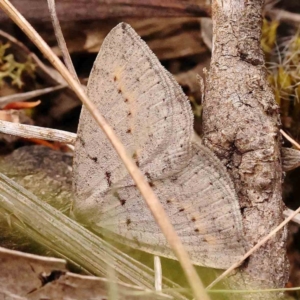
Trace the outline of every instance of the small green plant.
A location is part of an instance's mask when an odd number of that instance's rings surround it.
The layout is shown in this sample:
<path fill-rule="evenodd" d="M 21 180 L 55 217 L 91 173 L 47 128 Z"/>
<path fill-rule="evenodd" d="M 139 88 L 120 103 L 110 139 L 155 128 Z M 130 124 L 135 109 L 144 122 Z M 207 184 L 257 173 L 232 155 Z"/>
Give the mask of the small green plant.
<path fill-rule="evenodd" d="M 261 46 L 263 50 L 267 57 L 271 54 L 274 48 L 276 41 L 277 33 L 277 29 L 279 25 L 279 22 L 277 21 L 269 21 L 265 19 L 263 20 L 262 31 Z"/>
<path fill-rule="evenodd" d="M 300 132 L 300 50 L 300 30 L 296 31 L 290 38 L 285 38 L 285 41 L 276 44 L 277 36 L 278 21 L 270 21 L 264 20 L 262 31 L 262 36 L 261 45 L 266 57 L 267 64 L 269 75 L 269 81 L 273 87 L 276 101 L 280 106 L 280 110 L 283 127 L 289 130 L 294 136 L 298 136 Z"/>
<path fill-rule="evenodd" d="M 18 87 L 19 89 L 23 86 L 24 82 L 23 82 L 22 78 L 24 74 L 28 75 L 33 78 L 36 66 L 29 57 L 26 62 L 22 63 L 23 62 L 17 62 L 13 54 L 6 52 L 10 47 L 9 43 L 4 44 L 0 42 L 0 87 L 4 85 L 4 80 L 10 80 L 11 84 Z"/>

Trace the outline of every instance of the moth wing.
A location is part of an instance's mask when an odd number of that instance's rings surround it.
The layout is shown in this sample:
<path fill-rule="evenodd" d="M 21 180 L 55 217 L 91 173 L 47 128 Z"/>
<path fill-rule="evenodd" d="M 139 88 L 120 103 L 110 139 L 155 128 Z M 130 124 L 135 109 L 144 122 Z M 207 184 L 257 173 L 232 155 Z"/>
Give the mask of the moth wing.
<path fill-rule="evenodd" d="M 242 257 L 245 252 L 245 243 L 243 235 L 242 219 L 237 197 L 231 180 L 225 168 L 215 155 L 207 148 L 195 141 L 193 147 L 193 156 L 189 164 L 183 171 L 166 179 L 151 182 L 152 187 L 159 198 L 171 220 L 174 227 L 189 253 L 192 260 L 196 265 L 225 269 Z M 173 253 L 141 196 L 138 190 L 134 185 L 115 189 L 111 189 L 104 193 L 96 193 L 86 201 L 92 205 L 83 205 L 78 212 L 82 217 L 82 221 L 88 223 L 94 230 L 111 238 L 115 235 L 117 240 L 128 245 L 157 255 L 175 259 Z"/>
<path fill-rule="evenodd" d="M 150 178 L 156 179 L 166 177 L 179 171 L 187 164 L 191 156 L 191 141 L 193 130 L 193 118 L 189 102 L 177 83 L 171 82 L 170 75 L 162 66 L 154 54 L 129 25 L 121 23 L 110 32 L 104 41 L 93 67 L 89 80 L 87 90 L 88 95 L 120 138 L 126 149 L 144 173 Z M 104 134 L 84 106 L 81 113 L 78 131 L 78 138 L 75 146 L 74 169 L 74 189 L 76 197 L 75 205 L 90 196 L 95 190 L 104 191 L 113 185 L 124 186 L 133 184 L 120 159 Z M 176 86 L 176 95 L 174 90 Z"/>

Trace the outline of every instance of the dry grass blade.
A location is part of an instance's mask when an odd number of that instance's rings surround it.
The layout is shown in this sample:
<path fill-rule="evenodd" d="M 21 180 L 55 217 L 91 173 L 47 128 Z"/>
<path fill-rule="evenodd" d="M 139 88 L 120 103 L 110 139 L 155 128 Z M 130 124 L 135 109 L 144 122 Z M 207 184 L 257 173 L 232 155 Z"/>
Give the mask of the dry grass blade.
<path fill-rule="evenodd" d="M 209 285 L 207 286 L 207 290 L 212 288 L 212 287 L 223 279 L 235 269 L 240 266 L 245 259 L 246 259 L 254 252 L 258 249 L 265 243 L 281 229 L 290 221 L 300 212 L 300 206 L 298 209 L 291 214 L 278 226 L 274 229 L 266 236 L 252 248 L 238 261 L 229 268 L 224 272 L 216 279 Z"/>
<path fill-rule="evenodd" d="M 84 270 L 99 276 L 107 275 L 109 268 L 114 268 L 118 278 L 124 282 L 137 285 L 146 288 L 153 289 L 154 272 L 149 268 L 124 253 L 101 238 L 86 229 L 75 221 L 69 218 L 53 207 L 41 200 L 12 180 L 0 174 L 0 212 L 1 218 L 6 217 L 10 226 L 18 228 L 20 232 L 30 237 L 35 241 L 70 261 Z M 186 299 L 185 297 L 173 290 L 177 285 L 168 280 L 163 279 L 163 285 L 175 299 Z"/>
<path fill-rule="evenodd" d="M 154 193 L 144 176 L 133 161 L 127 154 L 126 150 L 113 130 L 99 112 L 96 107 L 88 98 L 81 87 L 68 71 L 64 65 L 45 42 L 33 28 L 8 0 L 0 0 L 0 6 L 6 13 L 24 32 L 35 44 L 61 74 L 79 98 L 87 108 L 112 144 L 135 182 L 158 224 L 182 266 L 196 299 L 208 300 L 209 298 L 199 277 L 193 265 L 192 264 L 188 254 L 173 227 L 159 200 Z"/>

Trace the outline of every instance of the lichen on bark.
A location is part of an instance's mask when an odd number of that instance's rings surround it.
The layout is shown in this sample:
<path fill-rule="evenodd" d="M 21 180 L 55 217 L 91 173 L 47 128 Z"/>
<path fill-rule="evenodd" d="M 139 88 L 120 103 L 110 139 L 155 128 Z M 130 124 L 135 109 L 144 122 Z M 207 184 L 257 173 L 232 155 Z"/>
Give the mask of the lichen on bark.
<path fill-rule="evenodd" d="M 279 112 L 272 90 L 267 80 L 263 54 L 260 48 L 260 43 L 263 0 L 213 0 L 213 46 L 210 70 L 206 77 L 205 95 L 203 105 L 203 121 L 204 143 L 219 157 L 226 167 L 234 182 L 239 199 L 243 220 L 245 236 L 249 249 L 283 220 L 283 205 L 281 193 L 282 177 L 282 171 L 280 151 L 281 141 L 279 130 L 280 125 Z M 286 230 L 282 230 L 250 257 L 246 263 L 231 277 L 228 283 L 231 288 L 244 289 L 255 289 L 284 287 L 288 274 L 288 265 L 285 246 L 286 240 Z M 276 299 L 280 294 L 245 294 L 243 299 Z M 241 299 L 241 295 L 237 295 L 237 299 Z"/>

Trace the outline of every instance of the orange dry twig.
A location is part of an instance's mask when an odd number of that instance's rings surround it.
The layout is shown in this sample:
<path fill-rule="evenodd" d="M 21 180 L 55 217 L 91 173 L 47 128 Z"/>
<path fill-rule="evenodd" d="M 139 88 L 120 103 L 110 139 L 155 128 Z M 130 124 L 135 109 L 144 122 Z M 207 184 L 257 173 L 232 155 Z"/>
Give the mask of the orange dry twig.
<path fill-rule="evenodd" d="M 6 105 L 2 108 L 3 110 L 16 109 L 16 110 L 20 109 L 24 109 L 33 108 L 39 105 L 41 102 L 39 99 L 38 101 L 30 102 L 16 102 L 10 103 Z"/>

